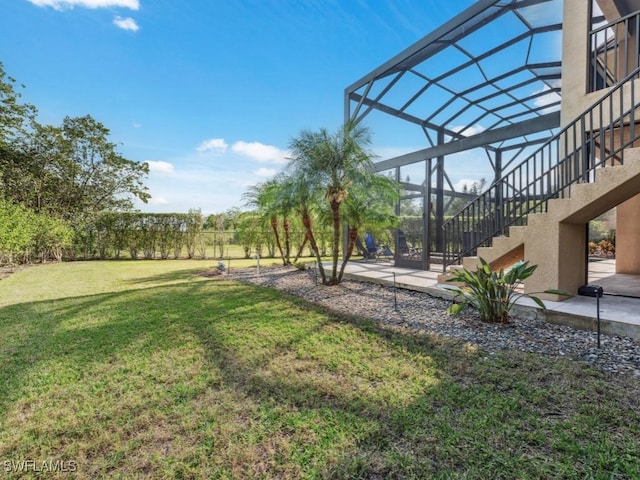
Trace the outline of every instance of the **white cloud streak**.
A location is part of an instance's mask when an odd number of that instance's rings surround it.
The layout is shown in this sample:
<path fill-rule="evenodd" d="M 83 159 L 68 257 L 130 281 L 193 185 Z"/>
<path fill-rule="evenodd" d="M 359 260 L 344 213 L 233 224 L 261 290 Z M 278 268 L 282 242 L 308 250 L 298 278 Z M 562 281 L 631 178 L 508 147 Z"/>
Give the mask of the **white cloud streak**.
<path fill-rule="evenodd" d="M 247 157 L 262 163 L 271 162 L 281 164 L 287 163 L 288 152 L 282 150 L 276 147 L 270 145 L 266 145 L 258 142 L 250 142 L 238 141 L 233 144 L 232 151 L 236 153 Z"/>
<path fill-rule="evenodd" d="M 130 31 L 137 32 L 140 28 L 136 22 L 133 18 L 129 17 L 124 18 L 119 16 L 116 16 L 113 21 L 113 24 L 122 29 Z"/>
<path fill-rule="evenodd" d="M 175 169 L 174 168 L 173 164 L 163 161 L 146 161 L 149 167 L 150 172 L 165 173 L 163 174 L 173 173 Z"/>
<path fill-rule="evenodd" d="M 480 181 L 466 178 L 464 178 L 459 180 L 454 184 L 454 190 L 458 192 L 462 192 L 466 186 L 468 190 L 472 187 L 475 182 Z"/>
<path fill-rule="evenodd" d="M 260 168 L 256 170 L 255 169 L 254 174 L 259 177 L 268 178 L 272 177 L 277 173 L 277 169 L 267 168 Z"/>
<path fill-rule="evenodd" d="M 203 141 L 196 149 L 199 152 L 203 153 L 210 152 L 221 153 L 225 153 L 228 147 L 228 145 L 223 138 L 215 138 Z"/>
<path fill-rule="evenodd" d="M 152 195 L 148 202 L 151 205 L 167 205 L 170 203 L 169 202 L 165 197 L 161 196 L 154 196 Z"/>
<path fill-rule="evenodd" d="M 550 92 L 550 87 L 545 85 L 542 89 L 535 93 L 543 93 L 543 95 L 535 99 L 535 105 L 539 107 L 548 107 L 543 110 L 544 113 L 549 113 L 560 109 L 560 105 L 551 105 L 561 100 L 561 97 L 555 92 Z M 559 82 L 557 82 L 555 86 L 559 86 Z"/>
<path fill-rule="evenodd" d="M 93 9 L 102 8 L 109 8 L 116 7 L 127 8 L 135 11 L 139 10 L 140 6 L 139 0 L 26 0 L 39 7 L 50 7 L 56 10 L 61 11 L 67 9 L 71 9 L 75 7 L 81 7 Z"/>
<path fill-rule="evenodd" d="M 486 129 L 480 125 L 475 125 L 470 127 L 462 126 L 455 126 L 451 127 L 452 130 L 456 132 L 462 132 L 462 133 L 465 137 L 469 137 L 483 132 Z"/>

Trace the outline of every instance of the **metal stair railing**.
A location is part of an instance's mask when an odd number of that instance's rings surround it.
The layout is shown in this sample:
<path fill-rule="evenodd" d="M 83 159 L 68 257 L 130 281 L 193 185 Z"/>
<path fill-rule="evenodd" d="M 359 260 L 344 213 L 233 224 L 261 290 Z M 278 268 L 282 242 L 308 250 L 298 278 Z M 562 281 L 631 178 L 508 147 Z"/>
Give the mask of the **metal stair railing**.
<path fill-rule="evenodd" d="M 528 213 L 547 213 L 549 199 L 570 197 L 572 185 L 579 183 L 591 183 L 596 180 L 598 168 L 624 163 L 624 150 L 630 146 L 640 145 L 639 135 L 636 131 L 636 112 L 640 113 L 640 104 L 634 80 L 640 73 L 639 66 L 537 150 L 506 174 L 496 181 L 484 192 L 443 225 L 445 243 L 443 265 L 445 273 L 448 266 L 460 263 L 465 256 L 475 255 L 478 247 L 491 246 L 493 237 L 500 235 L 508 235 L 509 226 L 526 225 Z"/>

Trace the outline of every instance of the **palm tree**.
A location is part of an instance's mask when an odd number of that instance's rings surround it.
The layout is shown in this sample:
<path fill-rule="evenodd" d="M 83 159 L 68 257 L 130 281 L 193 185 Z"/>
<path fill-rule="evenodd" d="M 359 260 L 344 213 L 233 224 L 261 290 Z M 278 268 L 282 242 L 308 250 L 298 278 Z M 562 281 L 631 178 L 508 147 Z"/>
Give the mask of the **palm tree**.
<path fill-rule="evenodd" d="M 291 206 L 301 219 L 305 233 L 305 238 L 303 244 L 309 242 L 311 249 L 315 256 L 323 283 L 328 284 L 319 248 L 314 233 L 314 219 L 318 217 L 316 213 L 318 206 L 318 191 L 313 184 L 309 184 L 306 180 L 304 176 L 289 176 L 282 184 L 281 196 L 288 198 Z"/>
<path fill-rule="evenodd" d="M 353 193 L 362 194 L 374 186 L 376 174 L 373 169 L 372 154 L 366 150 L 371 141 L 368 129 L 350 122 L 340 128 L 334 135 L 324 129 L 314 132 L 306 130 L 291 142 L 290 149 L 292 156 L 289 166 L 294 185 L 297 185 L 297 190 L 306 190 L 309 202 L 321 196 L 329 206 L 333 233 L 332 244 L 332 270 L 330 279 L 323 276 L 323 283 L 330 285 L 338 284 L 343 277 L 338 271 L 338 261 L 342 230 L 341 208 Z M 312 241 L 311 245 L 320 263 L 320 254 Z M 342 272 L 351 252 L 345 252 Z M 311 234 L 310 223 L 307 234 Z M 366 210 L 369 206 L 359 205 Z M 385 180 L 385 185 L 389 187 L 389 182 Z M 308 228 L 303 216 L 303 224 Z"/>
<path fill-rule="evenodd" d="M 290 240 L 289 221 L 288 216 L 291 210 L 289 203 L 281 193 L 283 189 L 284 176 L 279 176 L 265 182 L 256 185 L 248 190 L 243 196 L 247 204 L 257 207 L 259 213 L 264 220 L 268 221 L 274 234 L 276 245 L 280 253 L 284 265 L 290 264 Z M 283 250 L 278 228 L 278 217 L 280 214 L 283 218 L 283 228 L 285 235 L 285 247 Z"/>
<path fill-rule="evenodd" d="M 337 280 L 342 281 L 345 267 L 352 254 L 357 239 L 361 231 L 367 228 L 371 231 L 390 227 L 397 223 L 397 218 L 392 207 L 399 197 L 399 185 L 394 179 L 381 175 L 372 175 L 365 184 L 354 184 L 352 189 L 343 206 L 343 218 L 349 226 L 348 233 L 349 233 L 346 253 Z"/>
<path fill-rule="evenodd" d="M 287 177 L 282 173 L 274 178 L 275 183 L 274 187 L 275 193 L 275 199 L 274 208 L 282 218 L 282 226 L 284 234 L 284 261 L 285 265 L 290 264 L 291 246 L 291 229 L 290 216 L 293 211 L 293 207 L 291 199 L 288 195 L 283 195 L 287 181 Z"/>

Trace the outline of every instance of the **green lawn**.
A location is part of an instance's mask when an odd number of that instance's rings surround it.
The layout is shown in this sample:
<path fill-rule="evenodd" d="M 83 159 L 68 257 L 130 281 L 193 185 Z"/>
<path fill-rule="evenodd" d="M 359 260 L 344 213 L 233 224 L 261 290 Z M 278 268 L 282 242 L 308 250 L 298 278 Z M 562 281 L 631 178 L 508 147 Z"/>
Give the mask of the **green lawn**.
<path fill-rule="evenodd" d="M 67 263 L 27 268 L 0 282 L 0 470 L 6 478 L 309 478 L 638 478 L 640 474 L 640 389 L 637 379 L 610 379 L 581 364 L 515 353 L 489 356 L 465 344 L 383 328 L 361 319 L 336 317 L 272 290 L 193 275 L 217 262 L 162 261 Z M 72 472 L 45 473 L 41 464 L 59 461 Z M 31 461 L 27 472 L 19 471 L 20 461 Z"/>

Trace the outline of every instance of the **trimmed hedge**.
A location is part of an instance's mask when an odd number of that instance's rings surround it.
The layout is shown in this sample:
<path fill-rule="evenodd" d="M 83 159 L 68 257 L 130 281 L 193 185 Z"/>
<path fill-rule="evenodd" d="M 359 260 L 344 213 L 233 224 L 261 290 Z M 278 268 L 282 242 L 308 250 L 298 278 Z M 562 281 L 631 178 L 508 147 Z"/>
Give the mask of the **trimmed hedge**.
<path fill-rule="evenodd" d="M 124 251 L 133 259 L 144 258 L 148 259 L 157 258 L 165 259 L 182 257 L 184 252 L 190 258 L 196 258 L 196 250 L 202 255 L 204 250 L 197 245 L 202 241 L 202 216 L 199 211 L 185 213 L 102 212 L 93 220 L 77 227 L 72 257 L 77 258 L 98 258 L 103 259 L 112 258 L 119 259 Z"/>

